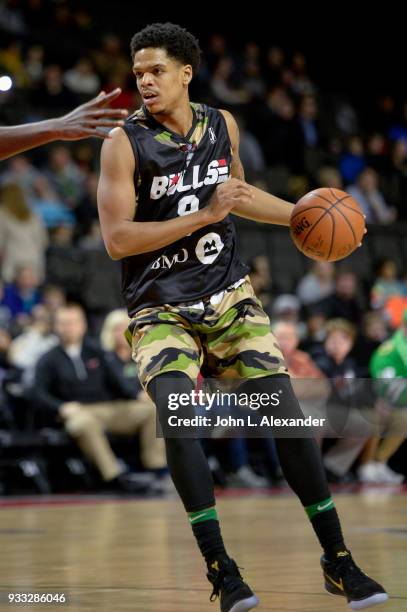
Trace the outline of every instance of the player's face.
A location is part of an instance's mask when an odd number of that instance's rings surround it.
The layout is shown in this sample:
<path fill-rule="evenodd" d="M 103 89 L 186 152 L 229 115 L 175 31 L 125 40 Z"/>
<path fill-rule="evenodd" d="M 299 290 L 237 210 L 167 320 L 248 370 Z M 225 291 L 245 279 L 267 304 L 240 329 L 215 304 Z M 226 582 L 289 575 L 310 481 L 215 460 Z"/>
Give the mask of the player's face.
<path fill-rule="evenodd" d="M 192 77 L 192 67 L 189 65 L 184 65 L 169 56 L 165 50 L 161 48 L 149 48 L 138 50 L 134 57 L 133 66 L 133 72 L 137 80 L 137 86 L 144 104 L 149 112 L 154 115 L 170 113 L 178 103 L 187 90 L 190 81 Z"/>

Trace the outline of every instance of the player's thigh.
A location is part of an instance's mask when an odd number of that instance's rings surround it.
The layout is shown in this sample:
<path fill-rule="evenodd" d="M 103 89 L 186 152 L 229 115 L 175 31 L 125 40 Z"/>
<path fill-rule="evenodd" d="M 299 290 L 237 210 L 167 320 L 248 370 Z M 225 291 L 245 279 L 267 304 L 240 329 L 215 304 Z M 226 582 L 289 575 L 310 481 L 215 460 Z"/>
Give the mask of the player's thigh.
<path fill-rule="evenodd" d="M 199 338 L 181 325 L 158 322 L 144 325 L 134 330 L 132 342 L 132 353 L 138 369 L 138 377 L 145 390 L 152 379 L 161 374 L 173 372 L 181 372 L 187 375 L 191 380 L 196 381 L 200 368 L 202 356 L 202 349 Z"/>
<path fill-rule="evenodd" d="M 254 378 L 268 376 L 272 374 L 284 374 L 288 373 L 282 352 L 271 329 L 269 318 L 262 308 L 260 303 L 253 295 L 253 299 L 247 299 L 243 305 L 235 309 L 237 314 L 236 318 L 224 329 L 207 336 L 207 348 L 210 360 L 216 365 L 212 368 L 216 376 L 236 378 Z"/>

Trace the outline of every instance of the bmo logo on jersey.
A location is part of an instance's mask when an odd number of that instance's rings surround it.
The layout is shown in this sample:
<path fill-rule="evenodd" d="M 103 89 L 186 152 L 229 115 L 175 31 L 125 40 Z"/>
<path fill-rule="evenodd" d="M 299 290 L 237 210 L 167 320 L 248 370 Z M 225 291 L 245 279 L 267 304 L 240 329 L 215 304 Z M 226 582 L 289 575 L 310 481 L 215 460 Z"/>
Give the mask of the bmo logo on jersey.
<path fill-rule="evenodd" d="M 226 181 L 229 177 L 229 167 L 225 159 L 211 161 L 208 165 L 207 171 L 203 180 L 199 180 L 200 170 L 200 165 L 193 166 L 192 171 L 192 182 L 189 184 L 184 184 L 184 178 L 186 170 L 180 173 L 167 176 L 158 176 L 153 178 L 150 194 L 151 199 L 157 200 L 166 195 L 170 196 L 177 192 L 180 193 L 198 189 L 205 185 L 219 184 Z"/>
<path fill-rule="evenodd" d="M 157 270 L 158 269 L 171 269 L 175 264 L 182 263 L 188 260 L 188 251 L 184 248 L 177 253 L 169 257 L 170 256 L 163 255 L 156 259 L 151 266 L 151 269 Z"/>
<path fill-rule="evenodd" d="M 212 264 L 217 258 L 222 250 L 224 245 L 218 233 L 211 232 L 201 237 L 196 246 L 195 251 L 197 257 L 200 262 L 204 264 Z"/>

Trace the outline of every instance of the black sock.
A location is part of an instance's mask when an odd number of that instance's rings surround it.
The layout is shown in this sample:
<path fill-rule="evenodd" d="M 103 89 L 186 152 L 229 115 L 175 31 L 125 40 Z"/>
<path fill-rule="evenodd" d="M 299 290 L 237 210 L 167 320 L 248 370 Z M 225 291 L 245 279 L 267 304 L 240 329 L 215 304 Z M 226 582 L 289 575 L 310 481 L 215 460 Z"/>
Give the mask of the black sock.
<path fill-rule="evenodd" d="M 217 519 L 210 519 L 192 524 L 192 529 L 200 550 L 206 562 L 209 570 L 214 562 L 227 558 L 228 558 L 221 534 L 219 523 Z M 216 516 L 216 510 L 212 509 L 215 513 Z M 193 513 L 196 515 L 199 513 Z"/>

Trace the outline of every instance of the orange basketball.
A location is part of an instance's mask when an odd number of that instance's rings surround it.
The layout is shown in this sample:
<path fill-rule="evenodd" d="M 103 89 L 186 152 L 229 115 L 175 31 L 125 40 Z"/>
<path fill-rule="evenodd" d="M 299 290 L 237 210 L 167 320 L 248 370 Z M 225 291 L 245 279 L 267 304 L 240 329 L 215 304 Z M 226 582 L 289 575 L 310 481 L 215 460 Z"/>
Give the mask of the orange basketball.
<path fill-rule="evenodd" d="M 337 189 L 329 188 L 319 188 L 303 196 L 294 207 L 290 221 L 290 230 L 293 241 L 299 250 L 307 256 L 315 260 L 336 261 L 344 258 L 351 254 L 361 243 L 364 235 L 365 227 L 365 218 L 357 202 L 347 193 Z"/>

